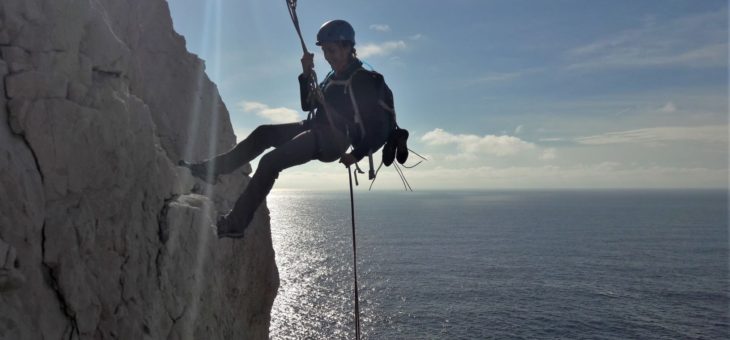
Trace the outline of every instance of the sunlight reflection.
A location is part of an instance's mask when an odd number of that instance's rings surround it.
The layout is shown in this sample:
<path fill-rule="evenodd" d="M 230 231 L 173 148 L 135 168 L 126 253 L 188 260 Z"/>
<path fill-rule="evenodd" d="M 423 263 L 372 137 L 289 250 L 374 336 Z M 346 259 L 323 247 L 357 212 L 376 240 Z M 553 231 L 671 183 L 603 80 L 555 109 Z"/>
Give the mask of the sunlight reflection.
<path fill-rule="evenodd" d="M 333 209 L 331 204 L 338 205 L 342 203 L 338 200 L 327 201 L 323 206 L 321 198 L 312 199 L 312 194 L 300 191 L 273 191 L 266 202 L 271 212 L 272 238 L 280 279 L 280 287 L 272 309 L 270 335 L 272 339 L 326 338 L 352 338 L 353 322 L 350 240 L 346 222 L 349 215 L 341 213 L 344 209 Z"/>
<path fill-rule="evenodd" d="M 189 131 L 191 138 L 186 146 L 186 157 L 190 156 L 197 140 L 200 118 L 209 117 L 210 121 L 208 134 L 209 138 L 207 142 L 208 149 L 205 156 L 206 159 L 214 156 L 217 150 L 218 140 L 219 112 L 217 110 L 219 106 L 219 96 L 213 96 L 209 107 L 201 111 L 202 84 L 204 72 L 201 68 L 198 76 L 196 97 L 189 123 Z M 190 317 L 189 322 L 185 324 L 184 334 L 191 336 L 199 313 L 200 294 L 204 285 L 203 269 L 206 261 L 207 248 L 209 244 L 210 234 L 206 219 L 201 219 L 200 225 L 196 227 L 199 233 L 195 265 L 195 282 L 189 302 Z M 205 17 L 204 33 L 210 29 L 211 14 L 215 17 L 212 18 L 214 34 L 203 34 L 203 37 L 213 37 L 213 53 L 209 53 L 212 57 L 212 65 L 215 65 L 213 69 L 208 71 L 215 77 L 219 76 L 220 64 L 221 19 L 222 15 L 220 0 L 207 2 Z M 205 186 L 203 194 L 207 197 L 213 197 L 215 188 L 211 186 Z M 209 216 L 211 207 L 204 205 L 203 216 Z M 207 177 L 211 178 L 215 169 L 208 169 Z"/>

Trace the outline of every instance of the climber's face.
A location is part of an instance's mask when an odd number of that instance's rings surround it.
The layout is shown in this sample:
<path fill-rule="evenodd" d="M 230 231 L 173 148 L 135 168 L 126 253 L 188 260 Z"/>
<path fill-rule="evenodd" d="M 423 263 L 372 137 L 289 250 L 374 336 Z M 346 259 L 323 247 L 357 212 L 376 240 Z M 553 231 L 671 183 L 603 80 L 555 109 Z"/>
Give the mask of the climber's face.
<path fill-rule="evenodd" d="M 322 48 L 325 58 L 335 72 L 335 73 L 339 73 L 345 71 L 350 62 L 350 58 L 352 51 L 352 47 L 348 45 L 337 42 L 325 42 L 321 44 Z"/>

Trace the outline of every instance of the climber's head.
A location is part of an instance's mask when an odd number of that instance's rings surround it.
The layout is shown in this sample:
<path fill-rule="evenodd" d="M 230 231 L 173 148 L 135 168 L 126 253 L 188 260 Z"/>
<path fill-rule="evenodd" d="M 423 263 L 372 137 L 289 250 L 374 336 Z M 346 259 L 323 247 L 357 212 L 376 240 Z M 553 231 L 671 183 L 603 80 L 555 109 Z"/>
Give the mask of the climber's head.
<path fill-rule="evenodd" d="M 350 24 L 343 20 L 331 20 L 322 25 L 317 35 L 317 41 L 316 45 L 321 46 L 324 53 L 325 58 L 335 72 L 340 72 L 345 70 L 352 60 L 357 55 L 354 47 L 355 43 L 355 34 L 354 30 Z"/>
<path fill-rule="evenodd" d="M 355 43 L 355 33 L 353 28 L 347 21 L 341 20 L 332 20 L 324 23 L 320 28 L 317 34 L 317 40 L 316 45 L 320 46 L 326 42 L 332 42 L 345 41 L 350 42 L 354 47 Z"/>

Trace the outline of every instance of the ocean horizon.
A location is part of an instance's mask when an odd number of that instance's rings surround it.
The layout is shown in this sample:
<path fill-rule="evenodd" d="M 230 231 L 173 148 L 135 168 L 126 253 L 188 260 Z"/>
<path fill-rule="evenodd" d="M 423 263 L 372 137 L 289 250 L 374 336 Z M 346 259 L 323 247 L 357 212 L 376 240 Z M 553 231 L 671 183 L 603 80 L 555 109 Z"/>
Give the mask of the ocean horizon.
<path fill-rule="evenodd" d="M 728 292 L 728 192 L 721 189 L 588 189 L 546 190 L 444 190 L 355 192 L 358 253 L 358 274 L 362 339 L 600 338 L 607 339 L 643 338 L 656 339 L 673 338 L 722 339 L 730 333 L 730 296 Z M 328 338 L 333 339 L 354 338 L 352 248 L 349 192 L 339 191 L 274 190 L 268 198 L 272 235 L 281 284 L 272 312 L 270 335 L 272 339 Z"/>

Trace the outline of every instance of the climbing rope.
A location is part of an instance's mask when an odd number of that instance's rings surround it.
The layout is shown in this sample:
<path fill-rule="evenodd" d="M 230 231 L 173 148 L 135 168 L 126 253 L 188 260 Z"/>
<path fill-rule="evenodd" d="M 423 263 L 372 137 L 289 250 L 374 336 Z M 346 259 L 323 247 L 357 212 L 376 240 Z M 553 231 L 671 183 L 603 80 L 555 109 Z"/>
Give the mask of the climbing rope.
<path fill-rule="evenodd" d="M 352 234 L 353 256 L 353 264 L 354 286 L 354 295 L 355 317 L 355 321 L 356 339 L 359 340 L 360 338 L 360 323 L 359 300 L 358 291 L 357 268 L 357 258 L 356 235 L 354 208 L 354 200 L 352 180 L 352 173 L 350 167 L 348 167 L 349 182 L 350 194 L 351 208 L 352 224 Z"/>
<path fill-rule="evenodd" d="M 302 48 L 304 52 L 308 52 L 307 48 L 302 36 L 297 15 L 296 14 L 296 0 L 286 0 L 287 6 L 289 13 L 299 37 Z"/>

